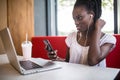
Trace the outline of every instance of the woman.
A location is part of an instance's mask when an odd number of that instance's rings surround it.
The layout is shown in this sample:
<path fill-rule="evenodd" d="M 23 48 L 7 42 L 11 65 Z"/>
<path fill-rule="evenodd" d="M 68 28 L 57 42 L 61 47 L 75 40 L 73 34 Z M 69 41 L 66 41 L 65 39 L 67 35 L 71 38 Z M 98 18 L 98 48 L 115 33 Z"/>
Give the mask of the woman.
<path fill-rule="evenodd" d="M 109 52 L 114 48 L 116 41 L 115 37 L 114 36 L 103 33 L 101 30 L 105 24 L 105 21 L 101 19 L 100 19 L 102 11 L 101 8 L 101 0 L 77 0 L 75 3 L 73 10 L 73 19 L 74 19 L 77 30 L 77 32 L 73 32 L 69 34 L 65 41 L 67 45 L 68 49 L 67 51 L 67 55 L 65 60 L 60 58 L 56 55 L 57 52 L 55 51 L 50 53 L 49 55 L 50 59 L 59 60 L 65 61 L 73 63 L 83 64 L 91 66 L 101 66 L 105 67 L 106 66 L 105 59 Z"/>

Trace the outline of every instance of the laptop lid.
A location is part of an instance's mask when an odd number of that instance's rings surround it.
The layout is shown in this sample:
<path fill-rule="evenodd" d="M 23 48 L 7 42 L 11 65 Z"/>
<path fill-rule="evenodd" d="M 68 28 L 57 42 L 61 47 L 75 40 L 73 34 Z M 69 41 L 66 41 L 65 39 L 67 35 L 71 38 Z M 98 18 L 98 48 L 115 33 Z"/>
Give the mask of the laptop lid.
<path fill-rule="evenodd" d="M 12 38 L 10 32 L 8 28 L 6 28 L 2 30 L 1 29 L 0 34 L 4 47 L 9 60 L 10 64 L 21 73 L 24 74 L 26 73 L 23 69 L 27 70 L 39 68 L 41 68 L 43 67 L 31 61 L 20 61 L 20 63 L 17 57 L 17 54 L 15 49 L 14 44 L 12 40 Z M 29 73 L 28 70 L 27 73 Z M 33 72 L 35 72 L 34 70 Z M 32 73 L 31 71 L 30 73 Z"/>
<path fill-rule="evenodd" d="M 14 44 L 12 40 L 12 38 L 10 32 L 8 28 L 5 28 L 1 30 L 0 33 L 1 38 L 5 49 L 7 55 L 10 63 L 12 66 L 20 72 L 22 72 L 20 70 L 20 66 L 19 62 L 17 58 L 17 54 L 15 49 Z"/>

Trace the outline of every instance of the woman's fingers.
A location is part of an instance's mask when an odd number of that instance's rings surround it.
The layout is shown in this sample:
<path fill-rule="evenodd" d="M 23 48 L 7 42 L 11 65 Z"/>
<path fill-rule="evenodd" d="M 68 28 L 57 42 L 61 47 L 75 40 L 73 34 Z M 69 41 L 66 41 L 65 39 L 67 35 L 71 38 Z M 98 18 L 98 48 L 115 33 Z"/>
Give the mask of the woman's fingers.
<path fill-rule="evenodd" d="M 48 57 L 53 60 L 55 60 L 57 57 L 57 50 L 55 50 L 53 51 L 48 53 Z"/>

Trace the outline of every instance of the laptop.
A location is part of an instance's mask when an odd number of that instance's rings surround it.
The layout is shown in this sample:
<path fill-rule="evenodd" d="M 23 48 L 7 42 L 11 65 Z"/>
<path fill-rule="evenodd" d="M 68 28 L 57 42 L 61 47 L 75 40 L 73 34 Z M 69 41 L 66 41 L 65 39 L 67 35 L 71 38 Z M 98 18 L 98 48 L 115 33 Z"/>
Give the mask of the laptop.
<path fill-rule="evenodd" d="M 115 80 L 120 80 L 120 70 L 114 79 Z"/>
<path fill-rule="evenodd" d="M 0 31 L 0 36 L 2 40 L 6 53 L 8 57 L 8 59 L 11 65 L 18 71 L 22 74 L 30 74 L 34 73 L 47 71 L 56 69 L 60 69 L 61 67 L 61 66 L 53 61 L 40 58 L 32 58 L 29 60 L 24 60 L 19 58 L 21 57 L 18 57 L 16 52 L 12 38 L 10 33 L 9 28 L 5 28 Z"/>

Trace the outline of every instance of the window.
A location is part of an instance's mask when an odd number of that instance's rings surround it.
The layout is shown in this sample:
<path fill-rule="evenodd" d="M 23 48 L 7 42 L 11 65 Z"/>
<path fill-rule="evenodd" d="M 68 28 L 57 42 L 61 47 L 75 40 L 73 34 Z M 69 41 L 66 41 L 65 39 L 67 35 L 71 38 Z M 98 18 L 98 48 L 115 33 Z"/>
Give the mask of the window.
<path fill-rule="evenodd" d="M 73 4 L 74 6 L 75 0 L 58 0 L 58 3 L 57 12 L 58 10 L 57 14 L 58 12 L 57 17 L 58 21 L 57 19 L 58 23 L 57 21 L 58 26 L 57 24 L 58 30 L 58 35 L 66 35 L 70 33 L 72 31 L 76 30 L 72 16 Z"/>
<path fill-rule="evenodd" d="M 58 35 L 67 35 L 71 32 L 76 30 L 76 28 L 74 22 L 72 18 L 72 14 L 73 6 L 76 0 L 58 0 L 57 7 L 57 23 Z M 114 32 L 114 16 L 113 1 L 115 0 L 101 0 L 103 1 L 102 6 L 102 14 L 101 18 L 105 20 L 106 21 L 106 25 L 104 26 L 102 30 L 103 32 L 113 34 Z"/>

